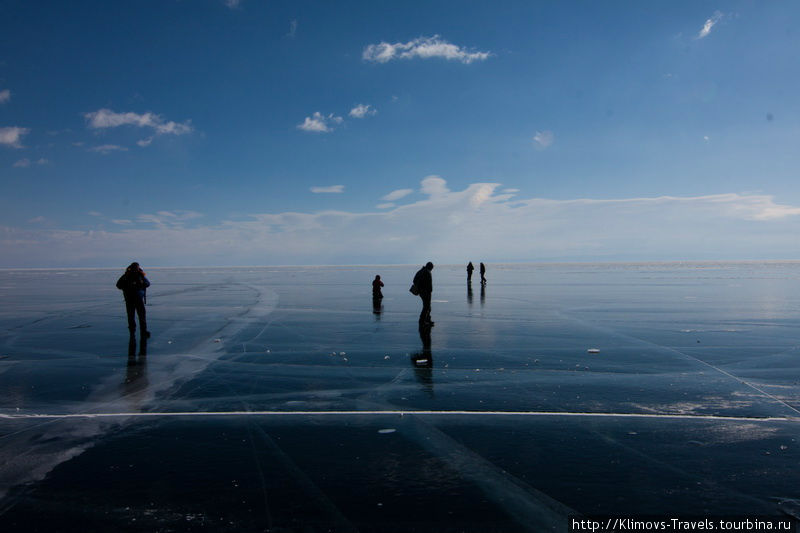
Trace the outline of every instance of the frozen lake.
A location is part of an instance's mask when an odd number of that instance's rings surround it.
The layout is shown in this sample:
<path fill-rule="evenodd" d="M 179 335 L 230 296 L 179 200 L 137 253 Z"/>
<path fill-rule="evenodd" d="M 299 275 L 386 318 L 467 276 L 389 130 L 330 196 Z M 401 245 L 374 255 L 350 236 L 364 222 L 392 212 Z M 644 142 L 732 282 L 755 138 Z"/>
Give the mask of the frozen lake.
<path fill-rule="evenodd" d="M 148 269 L 148 323 L 153 335 L 146 347 L 129 345 L 123 300 L 114 284 L 122 270 L 5 270 L 0 277 L 0 531 L 295 531 L 466 532 L 567 530 L 570 515 L 800 515 L 800 263 L 752 263 L 489 265 L 485 289 L 476 276 L 468 289 L 463 265 L 435 267 L 431 337 L 416 328 L 421 302 L 407 291 L 417 266 Z M 377 273 L 385 283 L 382 309 L 373 309 L 370 283 Z"/>

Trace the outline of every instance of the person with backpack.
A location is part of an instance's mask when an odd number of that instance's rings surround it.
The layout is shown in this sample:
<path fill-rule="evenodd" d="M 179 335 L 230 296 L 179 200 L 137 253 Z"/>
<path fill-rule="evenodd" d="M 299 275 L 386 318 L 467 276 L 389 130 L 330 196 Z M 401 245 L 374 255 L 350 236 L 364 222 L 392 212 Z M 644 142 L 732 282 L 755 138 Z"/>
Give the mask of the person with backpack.
<path fill-rule="evenodd" d="M 423 307 L 419 319 L 419 327 L 432 327 L 434 323 L 431 319 L 432 276 L 431 273 L 434 267 L 433 262 L 429 262 L 415 274 L 413 281 L 413 286 L 422 300 Z"/>
<path fill-rule="evenodd" d="M 150 283 L 138 262 L 133 262 L 127 268 L 125 272 L 119 279 L 116 284 L 117 288 L 123 291 L 127 313 L 128 327 L 131 337 L 135 335 L 136 327 L 135 314 L 138 314 L 140 331 L 141 338 L 146 339 L 150 337 L 150 333 L 147 329 L 145 304 L 146 302 L 146 290 Z"/>

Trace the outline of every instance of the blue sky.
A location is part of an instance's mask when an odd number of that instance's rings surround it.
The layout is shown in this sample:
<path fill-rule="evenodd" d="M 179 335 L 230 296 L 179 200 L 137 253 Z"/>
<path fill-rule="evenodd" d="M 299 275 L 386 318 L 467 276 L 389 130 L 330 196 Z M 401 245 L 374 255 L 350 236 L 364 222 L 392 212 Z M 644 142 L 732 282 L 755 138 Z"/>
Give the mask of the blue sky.
<path fill-rule="evenodd" d="M 800 5 L 795 2 L 297 2 L 217 0 L 67 3 L 6 0 L 0 12 L 0 267 L 117 266 L 136 260 L 149 265 L 225 265 L 541 261 L 763 259 L 800 259 L 800 86 Z"/>

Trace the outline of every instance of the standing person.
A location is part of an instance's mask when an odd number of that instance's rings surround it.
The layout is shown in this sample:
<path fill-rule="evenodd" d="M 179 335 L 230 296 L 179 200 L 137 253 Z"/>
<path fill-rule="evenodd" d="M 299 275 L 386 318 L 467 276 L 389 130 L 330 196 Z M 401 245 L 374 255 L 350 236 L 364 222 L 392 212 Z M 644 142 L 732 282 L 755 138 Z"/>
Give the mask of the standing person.
<path fill-rule="evenodd" d="M 468 283 L 471 282 L 471 278 L 474 270 L 474 267 L 471 262 L 469 262 L 466 268 L 467 274 L 467 279 Z"/>
<path fill-rule="evenodd" d="M 414 277 L 413 282 L 417 289 L 423 305 L 419 320 L 420 327 L 432 327 L 434 323 L 431 318 L 432 275 L 431 272 L 434 267 L 433 262 L 429 262 L 417 272 Z"/>
<path fill-rule="evenodd" d="M 481 285 L 486 284 L 486 280 L 485 276 L 486 268 L 483 262 L 480 263 L 480 267 Z"/>
<path fill-rule="evenodd" d="M 146 296 L 146 290 L 150 283 L 141 267 L 137 262 L 133 262 L 126 270 L 116 283 L 116 287 L 123 291 L 126 307 L 128 326 L 131 337 L 135 335 L 136 327 L 135 314 L 138 314 L 140 331 L 140 335 L 142 339 L 146 339 L 150 337 L 150 333 L 147 329 L 145 304 Z"/>
<path fill-rule="evenodd" d="M 384 284 L 381 280 L 380 275 L 376 275 L 372 283 L 372 293 L 373 299 L 382 299 L 383 297 L 381 290 Z"/>

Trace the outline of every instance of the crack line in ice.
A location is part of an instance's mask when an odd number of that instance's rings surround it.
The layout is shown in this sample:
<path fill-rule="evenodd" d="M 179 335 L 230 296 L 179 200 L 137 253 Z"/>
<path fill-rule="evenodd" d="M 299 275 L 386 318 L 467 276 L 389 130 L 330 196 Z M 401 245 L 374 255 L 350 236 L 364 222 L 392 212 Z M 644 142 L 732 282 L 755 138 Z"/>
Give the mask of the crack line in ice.
<path fill-rule="evenodd" d="M 783 400 L 767 392 L 746 380 L 728 372 L 700 358 L 684 352 L 672 347 L 649 341 L 633 335 L 619 332 L 610 328 L 598 325 L 583 319 L 578 318 L 567 315 L 563 313 L 560 313 L 562 317 L 581 323 L 589 327 L 602 331 L 609 332 L 615 335 L 637 341 L 648 345 L 657 347 L 677 354 L 700 363 L 744 385 L 749 387 L 800 415 L 800 410 Z"/>
<path fill-rule="evenodd" d="M 185 417 L 274 416 L 368 416 L 392 415 L 437 416 L 477 416 L 482 417 L 501 416 L 580 417 L 679 419 L 730 421 L 795 422 L 800 422 L 799 417 L 756 417 L 715 415 L 635 413 L 538 411 L 480 411 L 458 410 L 375 410 L 367 411 L 345 410 L 309 410 L 287 411 L 265 410 L 267 411 L 222 411 L 144 412 L 90 413 L 51 414 L 47 413 L 12 414 L 0 414 L 0 419 L 48 419 L 138 417 Z"/>

